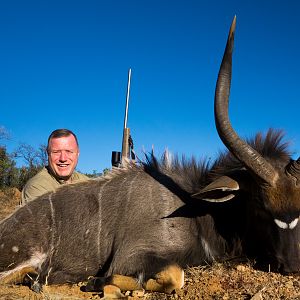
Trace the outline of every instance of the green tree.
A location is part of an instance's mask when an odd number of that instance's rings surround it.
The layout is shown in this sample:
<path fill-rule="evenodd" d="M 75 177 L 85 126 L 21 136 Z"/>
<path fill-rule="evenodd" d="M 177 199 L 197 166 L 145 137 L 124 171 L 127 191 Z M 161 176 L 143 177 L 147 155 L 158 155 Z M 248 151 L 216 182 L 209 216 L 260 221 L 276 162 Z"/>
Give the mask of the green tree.
<path fill-rule="evenodd" d="M 7 151 L 5 146 L 0 146 L 0 188 L 2 189 L 6 187 L 13 187 L 16 182 L 17 181 L 15 177 L 16 175 L 15 169 L 16 169 L 14 160 L 8 155 Z"/>

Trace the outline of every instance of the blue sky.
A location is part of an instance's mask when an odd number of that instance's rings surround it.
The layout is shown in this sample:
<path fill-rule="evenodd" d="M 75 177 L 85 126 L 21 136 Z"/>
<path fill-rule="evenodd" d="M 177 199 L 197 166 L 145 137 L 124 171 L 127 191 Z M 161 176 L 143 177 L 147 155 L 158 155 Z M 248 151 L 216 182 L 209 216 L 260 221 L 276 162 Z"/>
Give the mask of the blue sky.
<path fill-rule="evenodd" d="M 297 158 L 300 154 L 299 102 L 300 96 L 299 82 L 300 58 L 300 2 L 295 0 L 210 1 L 182 0 L 151 0 L 69 1 L 59 0 L 19 1 L 12 0 L 0 2 L 0 126 L 4 126 L 10 133 L 11 139 L 5 142 L 10 152 L 23 142 L 36 147 L 46 143 L 49 133 L 56 128 L 68 128 L 74 131 L 79 138 L 81 153 L 78 169 L 83 172 L 101 171 L 110 165 L 111 151 L 121 149 L 128 68 L 132 68 L 131 87 L 128 122 L 138 156 L 142 156 L 142 149 L 151 150 L 153 144 L 156 153 L 161 154 L 166 147 L 172 152 L 200 158 L 204 156 L 213 157 L 224 148 L 216 132 L 213 117 L 213 104 L 215 83 L 230 24 L 235 14 L 237 18 L 230 107 L 230 117 L 235 130 L 243 137 L 248 137 L 259 131 L 265 132 L 269 127 L 284 129 Z"/>

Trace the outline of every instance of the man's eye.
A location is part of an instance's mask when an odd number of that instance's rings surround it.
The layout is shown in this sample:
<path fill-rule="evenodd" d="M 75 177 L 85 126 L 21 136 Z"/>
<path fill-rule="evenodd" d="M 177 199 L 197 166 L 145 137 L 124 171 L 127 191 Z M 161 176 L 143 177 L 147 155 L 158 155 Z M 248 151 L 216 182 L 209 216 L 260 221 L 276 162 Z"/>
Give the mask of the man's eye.
<path fill-rule="evenodd" d="M 74 150 L 52 150 L 51 153 L 53 155 L 57 155 L 55 156 L 60 155 L 63 153 L 68 156 L 72 156 L 77 152 Z"/>

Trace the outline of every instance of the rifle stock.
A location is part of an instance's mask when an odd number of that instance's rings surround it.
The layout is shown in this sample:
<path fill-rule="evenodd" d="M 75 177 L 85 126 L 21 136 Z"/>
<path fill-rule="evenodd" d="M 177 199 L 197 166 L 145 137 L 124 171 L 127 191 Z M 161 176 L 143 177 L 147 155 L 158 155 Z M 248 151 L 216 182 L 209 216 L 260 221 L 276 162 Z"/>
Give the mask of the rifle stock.
<path fill-rule="evenodd" d="M 129 159 L 129 143 L 130 129 L 126 127 L 125 129 L 124 127 L 123 133 L 122 150 L 122 162 L 123 164 L 125 159 Z"/>

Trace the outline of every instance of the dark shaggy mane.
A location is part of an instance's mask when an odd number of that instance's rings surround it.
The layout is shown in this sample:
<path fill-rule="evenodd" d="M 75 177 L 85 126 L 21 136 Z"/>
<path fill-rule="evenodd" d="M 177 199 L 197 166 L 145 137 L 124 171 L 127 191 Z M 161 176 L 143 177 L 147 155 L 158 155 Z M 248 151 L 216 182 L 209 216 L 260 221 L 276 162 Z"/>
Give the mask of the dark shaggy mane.
<path fill-rule="evenodd" d="M 199 186 L 204 186 L 207 181 L 207 177 L 210 169 L 210 161 L 207 159 L 203 159 L 199 161 L 196 160 L 195 157 L 188 159 L 184 156 L 180 158 L 176 154 L 172 159 L 169 152 L 165 152 L 160 159 L 156 158 L 153 152 L 149 154 L 145 154 L 146 161 L 143 164 L 144 170 L 152 176 L 156 178 L 158 174 L 163 174 L 170 178 L 184 190 L 191 194 L 199 190 Z"/>
<path fill-rule="evenodd" d="M 270 128 L 267 132 L 265 137 L 261 132 L 257 133 L 254 139 L 247 140 L 247 142 L 263 156 L 263 157 L 271 159 L 289 160 L 291 153 L 288 149 L 290 142 L 288 141 L 284 141 L 284 132 L 281 130 L 277 130 Z"/>
<path fill-rule="evenodd" d="M 255 138 L 245 139 L 248 144 L 265 158 L 271 162 L 275 160 L 278 161 L 283 161 L 287 164 L 290 159 L 291 153 L 288 149 L 290 143 L 284 140 L 284 132 L 281 130 L 277 130 L 270 128 L 265 135 L 259 132 L 253 137 Z M 223 151 L 225 152 L 220 153 L 213 166 L 212 167 L 213 172 L 218 172 L 220 168 L 222 170 L 226 169 L 230 170 L 242 168 L 243 164 L 238 160 L 228 151 Z"/>
<path fill-rule="evenodd" d="M 218 173 L 239 169 L 243 168 L 243 164 L 234 157 L 228 150 L 220 152 L 217 158 L 212 162 L 206 158 L 198 161 L 193 157 L 188 159 L 183 155 L 180 159 L 176 154 L 172 160 L 168 152 L 164 153 L 161 158 L 155 157 L 154 153 L 145 154 L 145 160 L 142 164 L 145 171 L 155 178 L 156 177 L 164 175 L 169 177 L 185 191 L 191 194 L 196 192 L 210 182 Z M 280 130 L 269 129 L 265 135 L 260 132 L 255 135 L 254 138 L 246 139 L 247 143 L 264 157 L 269 160 L 279 160 L 288 163 L 291 155 L 290 151 L 288 150 L 289 142 L 284 141 L 284 132 Z"/>

